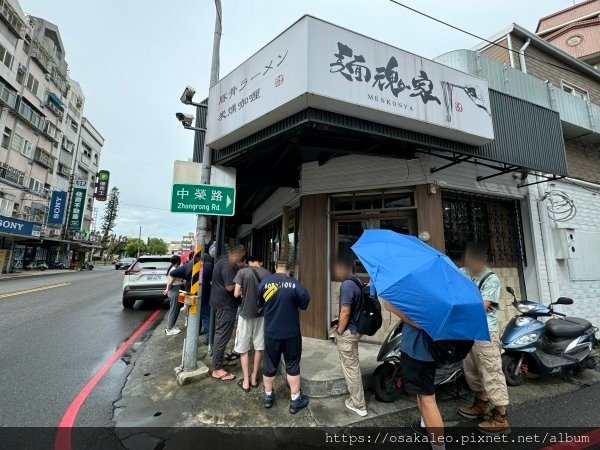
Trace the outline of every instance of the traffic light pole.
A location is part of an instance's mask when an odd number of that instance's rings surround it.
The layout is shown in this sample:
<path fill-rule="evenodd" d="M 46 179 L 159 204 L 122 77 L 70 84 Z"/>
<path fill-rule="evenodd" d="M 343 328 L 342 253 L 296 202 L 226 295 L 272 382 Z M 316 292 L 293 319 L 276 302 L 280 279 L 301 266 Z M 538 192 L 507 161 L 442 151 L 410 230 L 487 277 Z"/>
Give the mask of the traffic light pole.
<path fill-rule="evenodd" d="M 195 252 L 192 279 L 191 297 L 194 304 L 190 305 L 185 339 L 184 343 L 183 364 L 179 371 L 176 369 L 178 383 L 182 385 L 203 377 L 208 373 L 208 368 L 202 363 L 198 364 L 198 345 L 200 326 L 200 274 L 202 258 L 206 251 L 205 244 L 207 231 L 208 217 L 204 215 L 197 215 Z M 220 0 L 215 0 L 216 14 L 210 80 L 210 88 L 219 82 L 219 63 L 220 42 L 222 31 L 222 9 Z M 211 150 L 206 143 L 206 138 L 202 154 L 201 184 L 210 184 L 211 164 L 212 155 Z M 196 108 L 196 125 L 198 126 L 200 109 Z M 194 146 L 195 155 L 199 140 L 196 134 Z M 209 105 L 211 100 L 209 96 Z"/>

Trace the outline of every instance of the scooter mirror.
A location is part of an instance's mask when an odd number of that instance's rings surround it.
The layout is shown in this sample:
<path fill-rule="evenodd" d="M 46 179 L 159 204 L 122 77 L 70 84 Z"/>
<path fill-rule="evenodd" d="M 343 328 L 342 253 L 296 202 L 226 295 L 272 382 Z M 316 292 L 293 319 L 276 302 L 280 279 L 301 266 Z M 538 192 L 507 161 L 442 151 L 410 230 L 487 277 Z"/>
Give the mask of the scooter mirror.
<path fill-rule="evenodd" d="M 515 293 L 513 288 L 509 286 L 507 286 L 506 289 L 506 291 L 514 297 L 515 297 Z"/>
<path fill-rule="evenodd" d="M 571 298 L 563 297 L 559 297 L 555 303 L 555 304 L 564 305 L 569 305 L 573 304 L 573 300 Z"/>

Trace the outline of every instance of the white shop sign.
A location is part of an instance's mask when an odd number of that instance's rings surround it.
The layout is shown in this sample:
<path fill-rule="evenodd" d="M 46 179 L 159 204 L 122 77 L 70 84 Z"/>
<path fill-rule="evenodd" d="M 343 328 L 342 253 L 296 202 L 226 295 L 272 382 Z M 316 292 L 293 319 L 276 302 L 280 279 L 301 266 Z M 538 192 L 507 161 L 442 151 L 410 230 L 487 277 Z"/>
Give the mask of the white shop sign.
<path fill-rule="evenodd" d="M 312 107 L 425 133 L 474 145 L 482 145 L 494 138 L 487 83 L 486 81 L 312 17 L 304 16 L 284 32 L 211 88 L 209 106 L 207 140 L 211 147 L 219 149 L 306 108 Z"/>

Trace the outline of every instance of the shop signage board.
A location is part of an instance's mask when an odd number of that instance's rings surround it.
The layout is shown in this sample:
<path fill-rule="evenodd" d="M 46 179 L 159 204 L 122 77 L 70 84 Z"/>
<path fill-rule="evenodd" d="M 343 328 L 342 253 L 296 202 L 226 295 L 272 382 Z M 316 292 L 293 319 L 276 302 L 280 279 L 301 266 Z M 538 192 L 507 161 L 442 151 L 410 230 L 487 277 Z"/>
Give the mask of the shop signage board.
<path fill-rule="evenodd" d="M 221 216 L 233 216 L 235 213 L 235 188 L 231 187 L 219 186 L 200 184 L 173 184 L 172 194 L 171 211 L 177 213 L 188 213 Z"/>
<path fill-rule="evenodd" d="M 84 214 L 87 189 L 87 180 L 74 180 L 68 221 L 68 230 L 75 231 L 80 231 Z"/>
<path fill-rule="evenodd" d="M 459 71 L 310 16 L 304 16 L 298 21 L 238 67 L 210 89 L 207 141 L 212 148 L 220 149 L 306 108 L 312 107 L 462 142 L 473 145 L 483 145 L 494 138 L 487 81 Z"/>
<path fill-rule="evenodd" d="M 94 196 L 95 199 L 99 201 L 106 201 L 107 199 L 109 186 L 110 172 L 105 170 L 98 171 L 97 177 L 96 190 Z"/>
<path fill-rule="evenodd" d="M 47 223 L 53 225 L 62 225 L 64 218 L 65 214 L 67 197 L 67 193 L 63 191 L 53 191 L 51 198 L 49 207 Z"/>
<path fill-rule="evenodd" d="M 25 221 L 16 219 L 9 217 L 4 216 L 0 216 L 0 233 L 24 236 L 40 237 L 41 233 L 41 225 L 33 222 Z"/>

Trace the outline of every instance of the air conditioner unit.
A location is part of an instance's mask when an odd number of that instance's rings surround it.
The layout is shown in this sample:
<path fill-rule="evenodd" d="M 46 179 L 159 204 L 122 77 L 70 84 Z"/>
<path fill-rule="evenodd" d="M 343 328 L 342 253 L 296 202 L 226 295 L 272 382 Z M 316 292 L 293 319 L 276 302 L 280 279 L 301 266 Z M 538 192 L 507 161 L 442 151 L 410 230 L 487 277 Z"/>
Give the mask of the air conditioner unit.
<path fill-rule="evenodd" d="M 27 71 L 27 66 L 23 64 L 19 63 L 18 68 L 18 72 L 25 74 Z"/>

